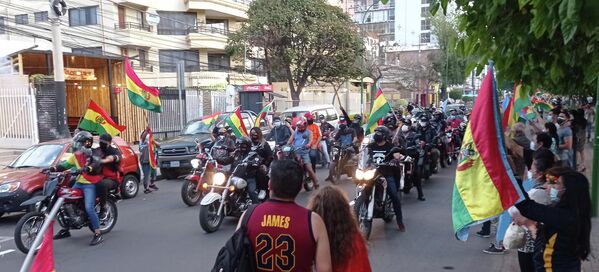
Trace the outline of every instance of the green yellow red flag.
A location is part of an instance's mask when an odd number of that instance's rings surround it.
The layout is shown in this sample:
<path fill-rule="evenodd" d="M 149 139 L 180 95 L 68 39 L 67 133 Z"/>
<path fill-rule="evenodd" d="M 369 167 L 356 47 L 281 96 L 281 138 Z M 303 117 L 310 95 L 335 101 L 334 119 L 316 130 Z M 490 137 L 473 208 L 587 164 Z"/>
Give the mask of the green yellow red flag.
<path fill-rule="evenodd" d="M 106 112 L 98 105 L 92 100 L 90 100 L 87 111 L 79 123 L 78 127 L 84 130 L 101 135 L 102 134 L 107 133 L 114 137 L 120 134 L 127 127 L 120 125 L 116 124 Z"/>
<path fill-rule="evenodd" d="M 247 130 L 244 123 L 242 118 L 241 115 L 240 107 L 237 107 L 235 111 L 231 113 L 228 117 L 225 118 L 225 122 L 232 128 L 234 134 L 238 137 L 243 137 L 248 135 Z"/>
<path fill-rule="evenodd" d="M 49 226 L 45 233 L 43 238 L 42 243 L 32 263 L 29 272 L 55 272 L 54 262 L 53 255 L 53 228 L 54 222 L 53 218 L 48 220 L 52 220 L 49 224 Z"/>
<path fill-rule="evenodd" d="M 204 124 L 209 125 L 210 125 L 214 124 L 220 115 L 222 113 L 218 112 L 211 115 L 207 115 L 202 117 L 201 120 Z"/>
<path fill-rule="evenodd" d="M 492 65 L 489 70 L 483 81 L 473 108 L 470 121 L 466 129 L 458 161 L 452 203 L 452 220 L 456 237 L 460 240 L 467 240 L 469 227 L 486 221 L 497 216 L 524 198 L 519 188 L 508 163 L 504 145 L 502 128 L 499 107 Z"/>
<path fill-rule="evenodd" d="M 254 127 L 260 127 L 260 122 L 265 118 L 271 107 L 274 102 L 274 100 L 269 103 L 259 112 L 255 122 Z"/>
<path fill-rule="evenodd" d="M 378 121 L 384 117 L 391 111 L 391 107 L 384 96 L 381 88 L 379 88 L 374 101 L 372 110 L 371 110 L 366 127 L 366 134 L 371 134 L 378 125 Z"/>
<path fill-rule="evenodd" d="M 156 112 L 162 112 L 160 97 L 160 92 L 156 89 L 145 85 L 139 78 L 134 71 L 129 62 L 128 58 L 125 58 L 126 88 L 127 86 L 128 96 L 131 102 L 135 105 L 144 109 Z"/>
<path fill-rule="evenodd" d="M 152 169 L 156 169 L 157 168 L 156 151 L 156 146 L 153 135 L 152 131 L 148 126 L 148 133 L 149 137 L 148 146 L 148 150 L 149 162 Z"/>

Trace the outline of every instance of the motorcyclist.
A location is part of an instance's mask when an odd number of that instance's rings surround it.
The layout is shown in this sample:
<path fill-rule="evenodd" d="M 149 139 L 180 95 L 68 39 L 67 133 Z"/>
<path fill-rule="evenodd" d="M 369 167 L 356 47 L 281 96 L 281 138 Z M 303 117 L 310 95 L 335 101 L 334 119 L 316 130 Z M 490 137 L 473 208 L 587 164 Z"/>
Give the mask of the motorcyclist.
<path fill-rule="evenodd" d="M 331 134 L 334 132 L 335 128 L 334 126 L 327 122 L 326 117 L 322 114 L 321 114 L 317 117 L 319 118 L 321 134 L 322 136 L 320 143 L 320 148 L 324 157 L 326 163 L 328 168 L 330 165 L 330 158 L 328 148 L 328 144 Z"/>
<path fill-rule="evenodd" d="M 447 120 L 451 128 L 457 128 L 463 120 L 463 118 L 459 116 L 457 110 L 455 109 L 451 109 L 450 111 L 450 115 Z"/>
<path fill-rule="evenodd" d="M 252 142 L 249 138 L 244 136 L 236 140 L 236 150 L 234 154 L 234 161 L 231 167 L 232 170 L 246 158 L 250 152 L 252 147 Z M 256 193 L 257 185 L 256 177 L 257 173 L 255 170 L 248 168 L 248 170 L 245 174 L 247 183 L 247 191 L 251 200 L 253 204 L 258 204 L 259 202 L 258 194 Z"/>
<path fill-rule="evenodd" d="M 99 137 L 99 147 L 94 150 L 94 154 L 101 158 L 103 179 L 96 184 L 97 195 L 100 201 L 100 218 L 104 217 L 106 212 L 105 207 L 108 195 L 108 191 L 113 188 L 117 188 L 118 182 L 122 175 L 119 168 L 122 157 L 122 155 L 119 149 L 111 145 L 112 141 L 112 136 L 108 134 L 104 134 Z"/>
<path fill-rule="evenodd" d="M 399 133 L 398 121 L 394 114 L 390 113 L 384 117 L 383 121 L 383 125 L 388 128 L 390 134 L 388 135 L 388 139 L 392 144 L 397 145 L 398 143 L 398 131 Z"/>
<path fill-rule="evenodd" d="M 364 129 L 362 127 L 362 116 L 359 114 L 355 114 L 350 126 L 352 128 L 353 128 L 356 133 L 357 138 L 360 143 L 363 140 L 365 133 Z"/>
<path fill-rule="evenodd" d="M 230 165 L 233 161 L 233 153 L 235 150 L 235 142 L 230 136 L 227 130 L 223 125 L 218 130 L 216 135 L 217 135 L 213 143 L 213 147 L 211 150 L 211 156 L 219 163 L 223 165 Z"/>
<path fill-rule="evenodd" d="M 417 160 L 419 156 L 417 149 L 410 149 L 410 147 L 418 147 L 419 137 L 412 127 L 412 124 L 410 120 L 404 120 L 404 123 L 402 124 L 401 131 L 398 138 L 398 146 L 400 147 L 404 154 L 409 156 Z M 425 201 L 422 188 L 421 177 L 416 175 L 412 181 L 414 186 L 417 188 L 418 196 L 418 200 Z M 407 186 L 404 189 L 404 193 L 409 193 L 409 189 L 412 188 Z"/>
<path fill-rule="evenodd" d="M 84 195 L 84 203 L 86 212 L 89 218 L 90 227 L 94 235 L 89 245 L 97 245 L 103 241 L 98 215 L 95 210 L 96 192 L 95 184 L 102 180 L 101 170 L 102 166 L 99 158 L 92 157 L 92 150 L 93 138 L 92 134 L 86 131 L 82 131 L 73 136 L 73 143 L 72 147 L 73 153 L 67 154 L 58 165 L 50 171 L 63 171 L 69 169 L 82 172 L 77 178 L 73 188 L 81 189 Z M 71 236 L 68 228 L 62 228 L 53 238 L 58 239 L 66 238 Z"/>
<path fill-rule="evenodd" d="M 321 133 L 320 128 L 317 124 L 314 123 L 315 119 L 314 115 L 308 112 L 304 116 L 306 120 L 307 125 L 307 129 L 311 131 L 312 139 L 310 145 L 310 149 L 309 153 L 312 164 L 314 169 L 315 169 L 317 162 L 318 164 L 319 158 L 318 149 L 320 145 L 320 141 L 322 137 Z"/>
<path fill-rule="evenodd" d="M 351 158 L 355 150 L 355 145 L 359 142 L 355 130 L 347 125 L 347 121 L 343 118 L 338 122 L 339 129 L 335 133 L 334 138 L 334 142 L 338 142 L 340 144 L 341 148 L 345 148 L 348 152 L 346 158 L 340 158 L 345 161 L 339 162 L 342 168 L 346 164 L 347 159 Z M 329 176 L 324 180 L 333 180 L 332 172 L 329 170 Z"/>
<path fill-rule="evenodd" d="M 368 149 L 372 160 L 375 164 L 379 164 L 383 162 L 395 161 L 400 159 L 400 149 L 394 146 L 386 140 L 389 133 L 388 128 L 384 126 L 380 126 L 375 129 L 373 137 L 374 142 L 368 145 Z M 402 215 L 401 204 L 398 193 L 399 185 L 394 175 L 398 168 L 391 166 L 382 165 L 377 169 L 381 175 L 385 177 L 387 184 L 387 193 L 392 202 L 398 226 L 401 232 L 405 232 L 405 227 Z"/>
<path fill-rule="evenodd" d="M 258 154 L 262 159 L 262 161 L 256 174 L 256 180 L 258 189 L 262 190 L 266 190 L 268 187 L 268 170 L 273 159 L 273 153 L 271 148 L 269 144 L 264 141 L 262 132 L 260 128 L 255 127 L 250 130 L 250 136 L 252 147 Z"/>
<path fill-rule="evenodd" d="M 436 133 L 429 123 L 428 118 L 423 116 L 420 120 L 416 133 L 420 135 L 420 140 L 425 142 L 428 144 L 432 145 L 437 135 Z M 431 149 L 431 157 L 432 165 L 437 165 L 440 155 L 440 151 L 436 147 L 432 146 Z M 435 169 L 430 169 L 434 172 L 437 172 L 436 166 Z"/>
<path fill-rule="evenodd" d="M 448 155 L 445 132 L 448 126 L 446 119 L 444 115 L 441 111 L 433 111 L 433 119 L 431 123 L 435 131 L 436 135 L 441 138 L 441 146 L 439 150 L 440 154 L 440 163 L 442 168 L 445 168 L 445 163 Z"/>
<path fill-rule="evenodd" d="M 310 131 L 306 127 L 306 119 L 299 119 L 296 124 L 296 130 L 289 139 L 288 144 L 293 146 L 296 151 L 296 154 L 302 158 L 305 170 L 307 171 L 314 183 L 314 187 L 317 189 L 319 187 L 319 183 L 316 175 L 312 167 L 312 163 L 310 159 L 309 152 L 311 146 L 310 144 L 312 141 L 312 135 Z"/>
<path fill-rule="evenodd" d="M 280 117 L 274 117 L 273 120 L 273 125 L 274 125 L 272 129 L 269 133 L 266 138 L 267 141 L 274 141 L 276 146 L 281 146 L 285 145 L 290 137 L 292 132 L 287 125 L 284 125 L 281 121 Z"/>

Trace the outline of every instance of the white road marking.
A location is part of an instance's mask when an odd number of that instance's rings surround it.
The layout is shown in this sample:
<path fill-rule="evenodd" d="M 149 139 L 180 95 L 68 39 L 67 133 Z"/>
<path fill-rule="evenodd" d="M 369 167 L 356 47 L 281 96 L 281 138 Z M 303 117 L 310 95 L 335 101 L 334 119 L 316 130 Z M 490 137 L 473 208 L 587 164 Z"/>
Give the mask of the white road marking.
<path fill-rule="evenodd" d="M 0 257 L 1 257 L 9 253 L 15 252 L 15 250 L 13 249 L 8 249 L 10 250 L 0 251 Z"/>
<path fill-rule="evenodd" d="M 13 237 L 5 236 L 0 236 L 0 243 L 1 243 L 13 240 L 14 239 Z"/>

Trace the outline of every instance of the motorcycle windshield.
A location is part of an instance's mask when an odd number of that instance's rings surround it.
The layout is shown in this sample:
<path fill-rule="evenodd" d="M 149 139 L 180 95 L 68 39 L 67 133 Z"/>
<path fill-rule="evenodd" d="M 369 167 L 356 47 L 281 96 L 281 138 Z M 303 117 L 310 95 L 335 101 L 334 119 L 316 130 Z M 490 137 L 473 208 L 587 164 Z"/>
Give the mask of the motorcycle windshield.
<path fill-rule="evenodd" d="M 365 170 L 363 169 L 368 169 L 371 163 L 370 156 L 370 152 L 368 147 L 365 147 L 360 151 L 358 163 L 358 169 Z"/>
<path fill-rule="evenodd" d="M 52 178 L 44 184 L 43 193 L 44 196 L 50 196 L 54 194 L 58 184 L 59 180 L 59 178 Z"/>

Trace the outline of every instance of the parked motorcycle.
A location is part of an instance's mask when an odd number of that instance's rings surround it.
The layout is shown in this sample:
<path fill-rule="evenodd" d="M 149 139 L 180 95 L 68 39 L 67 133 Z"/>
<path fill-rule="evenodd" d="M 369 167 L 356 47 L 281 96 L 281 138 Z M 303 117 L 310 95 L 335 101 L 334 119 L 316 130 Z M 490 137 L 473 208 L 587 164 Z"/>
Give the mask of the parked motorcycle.
<path fill-rule="evenodd" d="M 296 154 L 296 152 L 295 148 L 291 145 L 286 145 L 281 148 L 281 150 L 278 155 L 281 159 L 285 159 L 296 160 L 300 165 L 304 165 L 303 160 L 301 157 Z M 306 191 L 312 191 L 314 188 L 314 182 L 305 168 L 305 165 L 303 168 L 304 173 L 303 174 L 304 178 L 303 179 L 303 186 Z M 305 147 L 302 148 L 305 149 Z"/>
<path fill-rule="evenodd" d="M 356 189 L 355 199 L 350 203 L 354 208 L 357 217 L 360 230 L 366 239 L 369 239 L 372 229 L 372 221 L 376 218 L 381 218 L 387 223 L 391 222 L 395 215 L 391 200 L 387 194 L 387 183 L 385 177 L 379 173 L 378 168 L 382 166 L 397 166 L 392 163 L 385 162 L 377 164 L 373 163 L 370 157 L 368 148 L 362 148 L 357 168 L 355 173 Z M 404 182 L 403 177 L 399 182 L 399 191 L 403 190 Z M 400 201 L 403 196 L 399 192 Z"/>
<path fill-rule="evenodd" d="M 240 217 L 252 203 L 247 190 L 248 180 L 247 172 L 257 171 L 262 161 L 262 159 L 253 148 L 246 157 L 236 166 L 228 177 L 223 172 L 217 171 L 213 176 L 212 183 L 205 186 L 211 190 L 202 200 L 200 204 L 199 221 L 202 229 L 208 233 L 216 232 L 223 221 L 225 216 L 231 216 Z M 259 191 L 258 196 L 260 202 L 267 198 L 267 191 Z"/>
<path fill-rule="evenodd" d="M 332 147 L 331 158 L 331 164 L 329 170 L 329 176 L 333 184 L 338 184 L 340 180 L 341 174 L 347 174 L 348 176 L 352 176 L 354 169 L 349 162 L 351 161 L 351 155 L 355 152 L 353 145 L 345 146 L 347 145 L 340 145 L 339 143 L 335 143 Z"/>
<path fill-rule="evenodd" d="M 47 176 L 42 195 L 34 197 L 22 203 L 21 206 L 26 206 L 35 204 L 37 210 L 25 214 L 17 223 L 14 234 L 14 238 L 17 248 L 24 253 L 28 253 L 34 240 L 51 210 L 57 202 L 60 197 L 66 198 L 57 212 L 56 219 L 63 228 L 74 229 L 78 229 L 89 227 L 89 220 L 85 209 L 84 200 L 84 196 L 82 190 L 69 187 L 69 181 L 77 177 L 79 173 L 73 172 L 51 172 L 45 169 L 44 172 Z M 99 217 L 100 223 L 100 230 L 103 234 L 111 231 L 115 225 L 118 217 L 118 212 L 116 204 L 116 189 L 111 189 L 105 207 L 106 213 Z M 98 214 L 100 210 L 99 200 L 96 200 L 96 210 Z"/>

